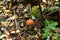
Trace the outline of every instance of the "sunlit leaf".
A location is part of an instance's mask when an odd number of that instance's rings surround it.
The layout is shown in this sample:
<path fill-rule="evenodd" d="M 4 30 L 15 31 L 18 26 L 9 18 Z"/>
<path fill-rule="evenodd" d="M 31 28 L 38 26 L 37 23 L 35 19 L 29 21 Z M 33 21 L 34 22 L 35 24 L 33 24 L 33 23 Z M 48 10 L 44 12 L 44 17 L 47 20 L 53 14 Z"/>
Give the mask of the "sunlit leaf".
<path fill-rule="evenodd" d="M 2 39 L 7 36 L 3 34 L 3 35 L 0 36 L 0 39 Z"/>
<path fill-rule="evenodd" d="M 37 6 L 33 6 L 32 9 L 32 13 L 37 13 L 38 9 L 37 11 Z"/>
<path fill-rule="evenodd" d="M 37 6 L 33 6 L 31 10 L 32 10 L 31 13 L 30 17 L 33 19 L 35 19 L 37 15 L 38 10 Z"/>

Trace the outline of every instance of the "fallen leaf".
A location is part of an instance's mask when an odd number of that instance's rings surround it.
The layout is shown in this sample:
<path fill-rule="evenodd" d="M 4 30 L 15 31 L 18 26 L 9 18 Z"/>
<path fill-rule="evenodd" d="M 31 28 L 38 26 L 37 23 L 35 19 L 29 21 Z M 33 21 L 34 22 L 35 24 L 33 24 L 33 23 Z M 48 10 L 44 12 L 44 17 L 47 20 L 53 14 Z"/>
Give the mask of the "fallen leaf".
<path fill-rule="evenodd" d="M 60 28 L 56 28 L 55 32 L 58 33 L 60 33 Z"/>
<path fill-rule="evenodd" d="M 17 19 L 19 17 L 17 15 L 13 15 L 13 16 L 7 19 L 6 21 L 11 20 Z"/>

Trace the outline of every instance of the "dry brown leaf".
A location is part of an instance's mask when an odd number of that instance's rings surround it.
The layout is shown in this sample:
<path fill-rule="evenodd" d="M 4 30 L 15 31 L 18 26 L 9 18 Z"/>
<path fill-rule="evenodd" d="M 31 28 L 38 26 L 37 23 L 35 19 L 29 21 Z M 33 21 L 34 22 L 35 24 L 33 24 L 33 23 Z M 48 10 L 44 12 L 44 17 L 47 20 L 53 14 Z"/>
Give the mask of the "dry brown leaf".
<path fill-rule="evenodd" d="M 1 22 L 1 25 L 7 27 L 8 26 L 10 22 Z"/>
<path fill-rule="evenodd" d="M 9 14 L 10 13 L 12 12 L 9 10 L 4 10 L 5 12 Z"/>
<path fill-rule="evenodd" d="M 39 32 L 38 31 L 38 35 L 40 38 L 42 34 Z"/>
<path fill-rule="evenodd" d="M 8 31 L 4 31 L 4 33 L 6 36 L 6 38 L 8 38 L 10 34 Z"/>
<path fill-rule="evenodd" d="M 19 17 L 17 15 L 13 15 L 13 16 L 7 19 L 6 21 L 11 20 L 17 19 Z"/>
<path fill-rule="evenodd" d="M 16 30 L 16 33 L 20 33 L 20 30 Z"/>
<path fill-rule="evenodd" d="M 14 40 L 11 38 L 7 39 L 5 40 Z"/>
<path fill-rule="evenodd" d="M 55 32 L 58 33 L 60 33 L 60 28 L 56 28 Z"/>
<path fill-rule="evenodd" d="M 5 8 L 7 7 L 3 7 L 3 10 L 7 9 Z"/>
<path fill-rule="evenodd" d="M 12 34 L 17 33 L 15 31 L 11 31 Z"/>
<path fill-rule="evenodd" d="M 21 23 L 21 26 L 24 26 L 24 23 Z"/>
<path fill-rule="evenodd" d="M 23 10 L 23 12 L 24 14 L 27 10 L 27 8 Z"/>
<path fill-rule="evenodd" d="M 14 24 L 14 22 L 11 22 L 9 26 L 13 26 Z"/>
<path fill-rule="evenodd" d="M 29 17 L 28 14 L 24 14 L 24 17 L 28 18 Z"/>
<path fill-rule="evenodd" d="M 23 13 L 27 12 L 29 7 L 30 7 L 30 4 L 26 5 L 28 6 L 23 10 Z"/>
<path fill-rule="evenodd" d="M 60 0 L 53 0 L 57 2 L 58 1 Z"/>
<path fill-rule="evenodd" d="M 36 33 L 35 38 L 39 38 L 37 34 Z"/>

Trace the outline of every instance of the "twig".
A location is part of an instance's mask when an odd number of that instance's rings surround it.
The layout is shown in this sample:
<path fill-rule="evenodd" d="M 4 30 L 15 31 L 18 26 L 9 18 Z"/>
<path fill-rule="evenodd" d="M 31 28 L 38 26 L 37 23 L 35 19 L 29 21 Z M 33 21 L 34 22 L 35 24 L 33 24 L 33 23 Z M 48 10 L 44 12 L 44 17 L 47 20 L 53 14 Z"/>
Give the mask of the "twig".
<path fill-rule="evenodd" d="M 16 29 L 17 27 L 17 23 L 16 25 L 17 21 L 15 18 L 14 22 Z M 14 16 L 15 14 L 15 9 L 14 11 Z"/>
<path fill-rule="evenodd" d="M 57 11 L 59 10 L 57 10 L 55 11 L 44 15 L 47 16 Z"/>
<path fill-rule="evenodd" d="M 43 18 L 43 14 L 41 6 L 41 1 L 43 0 L 38 0 L 38 3 L 40 12 L 39 16 L 40 14 L 40 19 L 37 20 L 41 21 L 41 24 L 43 24 L 44 19 Z"/>
<path fill-rule="evenodd" d="M 15 39 L 19 37 L 21 37 L 21 35 L 25 33 L 27 31 L 29 27 L 27 28 L 26 29 L 26 30 L 17 36 Z"/>

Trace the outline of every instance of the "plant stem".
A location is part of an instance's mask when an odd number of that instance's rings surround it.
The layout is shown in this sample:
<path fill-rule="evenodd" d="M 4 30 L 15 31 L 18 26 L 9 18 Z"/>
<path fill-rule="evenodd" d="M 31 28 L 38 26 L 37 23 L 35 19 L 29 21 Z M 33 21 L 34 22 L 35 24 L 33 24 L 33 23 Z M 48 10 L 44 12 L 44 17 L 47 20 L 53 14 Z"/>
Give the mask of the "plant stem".
<path fill-rule="evenodd" d="M 41 5 L 41 1 L 39 0 L 38 1 L 39 9 L 40 11 L 40 15 L 42 15 L 42 9 L 40 3 Z"/>
<path fill-rule="evenodd" d="M 41 21 L 41 24 L 43 24 L 43 14 L 41 6 L 41 0 L 38 0 L 39 10 L 40 10 L 39 15 L 40 15 L 40 19 L 37 19 Z"/>

